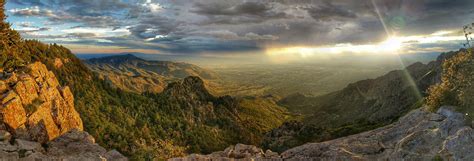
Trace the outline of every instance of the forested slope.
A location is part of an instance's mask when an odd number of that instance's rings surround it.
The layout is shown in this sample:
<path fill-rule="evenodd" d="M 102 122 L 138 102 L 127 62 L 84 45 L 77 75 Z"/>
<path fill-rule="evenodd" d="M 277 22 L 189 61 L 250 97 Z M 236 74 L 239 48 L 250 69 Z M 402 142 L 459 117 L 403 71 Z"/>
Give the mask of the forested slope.
<path fill-rule="evenodd" d="M 178 156 L 188 152 L 200 152 L 205 153 L 217 150 L 221 150 L 229 145 L 241 142 L 258 145 L 264 132 L 284 121 L 288 116 L 284 109 L 277 106 L 267 106 L 263 108 L 271 108 L 266 115 L 278 116 L 275 124 L 275 120 L 255 123 L 254 111 L 249 111 L 248 108 L 260 108 L 259 106 L 247 105 L 240 105 L 240 101 L 228 96 L 222 97 L 215 97 L 209 94 L 199 78 L 191 77 L 171 85 L 161 94 L 139 94 L 121 91 L 112 87 L 90 70 L 66 48 L 56 44 L 44 44 L 35 40 L 23 40 L 17 32 L 11 29 L 9 24 L 5 22 L 4 7 L 5 0 L 0 0 L 0 20 L 0 68 L 2 72 L 8 72 L 32 62 L 40 61 L 45 64 L 49 70 L 53 71 L 62 86 L 69 86 L 74 94 L 75 100 L 74 104 L 84 123 L 84 130 L 88 132 L 95 137 L 97 142 L 104 147 L 116 149 L 134 159 L 147 159 L 160 158 L 164 159 L 173 156 Z"/>

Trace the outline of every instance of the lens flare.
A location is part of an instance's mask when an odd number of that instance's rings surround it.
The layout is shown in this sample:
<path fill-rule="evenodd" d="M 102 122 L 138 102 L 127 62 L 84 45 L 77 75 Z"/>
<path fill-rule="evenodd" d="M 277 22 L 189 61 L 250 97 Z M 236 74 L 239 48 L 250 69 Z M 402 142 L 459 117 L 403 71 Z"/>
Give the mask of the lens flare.
<path fill-rule="evenodd" d="M 386 42 L 386 46 L 389 47 L 397 48 L 401 46 L 401 41 L 395 39 L 397 38 L 393 37 L 392 36 L 392 31 L 389 30 L 382 17 L 379 9 L 376 4 L 374 0 L 372 0 L 372 3 L 379 19 L 384 28 L 387 35 L 389 37 Z M 410 73 L 406 70 L 402 70 L 406 82 L 410 85 L 411 89 L 415 94 L 418 100 L 422 100 L 423 98 L 421 92 L 418 87 L 415 80 L 413 78 Z M 406 66 L 403 62 L 402 58 L 399 55 L 399 58 L 400 64 L 402 68 L 405 68 Z"/>

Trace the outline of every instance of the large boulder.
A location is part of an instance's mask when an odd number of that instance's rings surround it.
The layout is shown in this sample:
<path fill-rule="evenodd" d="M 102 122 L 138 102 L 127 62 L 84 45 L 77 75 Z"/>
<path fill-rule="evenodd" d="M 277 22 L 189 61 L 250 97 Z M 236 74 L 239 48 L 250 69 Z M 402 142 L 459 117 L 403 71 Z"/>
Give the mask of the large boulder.
<path fill-rule="evenodd" d="M 4 74 L 0 81 L 0 130 L 6 130 L 11 133 L 14 137 L 32 141 L 36 141 L 41 143 L 45 143 L 73 129 L 83 130 L 82 120 L 74 107 L 74 98 L 69 88 L 60 86 L 58 81 L 53 73 L 47 69 L 45 65 L 39 62 L 31 64 L 24 68 L 17 70 L 13 73 Z"/>
<path fill-rule="evenodd" d="M 47 146 L 43 146 L 38 142 L 30 141 L 19 139 L 15 139 L 8 141 L 0 142 L 0 160 L 13 160 L 11 161 L 20 160 L 30 161 L 39 160 L 54 160 L 77 161 L 87 160 L 90 161 L 105 161 L 109 160 L 114 161 L 126 161 L 128 159 L 118 152 L 114 150 L 108 151 L 94 142 L 94 138 L 86 132 L 76 130 L 72 130 L 45 144 Z M 0 138 L 9 138 L 9 133 L 4 131 L 0 132 Z"/>

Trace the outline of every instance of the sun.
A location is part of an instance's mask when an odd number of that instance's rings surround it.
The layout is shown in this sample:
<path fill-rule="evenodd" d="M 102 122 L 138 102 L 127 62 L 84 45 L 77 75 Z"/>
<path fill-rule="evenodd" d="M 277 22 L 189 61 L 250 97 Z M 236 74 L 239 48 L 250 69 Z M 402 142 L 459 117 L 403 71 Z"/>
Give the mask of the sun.
<path fill-rule="evenodd" d="M 388 38 L 379 45 L 382 50 L 390 52 L 396 52 L 402 49 L 402 40 L 401 42 L 400 38 L 393 36 Z"/>

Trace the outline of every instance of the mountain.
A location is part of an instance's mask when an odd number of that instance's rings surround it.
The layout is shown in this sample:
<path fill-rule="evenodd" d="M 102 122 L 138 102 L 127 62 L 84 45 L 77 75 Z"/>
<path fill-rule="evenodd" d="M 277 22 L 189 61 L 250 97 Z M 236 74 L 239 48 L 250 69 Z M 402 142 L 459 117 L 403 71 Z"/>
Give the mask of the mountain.
<path fill-rule="evenodd" d="M 412 111 L 394 123 L 384 127 L 362 133 L 320 143 L 310 143 L 287 150 L 280 155 L 268 150 L 264 152 L 260 149 L 253 146 L 238 145 L 229 147 L 224 151 L 215 152 L 208 155 L 200 155 L 196 154 L 180 158 L 173 158 L 172 161 L 185 160 L 205 161 L 206 160 L 230 160 L 234 159 L 249 160 L 273 160 L 277 161 L 290 160 L 474 160 L 474 155 L 471 150 L 474 148 L 474 129 L 468 124 L 466 124 L 466 118 L 463 113 L 456 112 L 451 106 L 445 106 L 440 108 L 437 112 L 430 112 L 425 108 L 420 108 Z"/>
<path fill-rule="evenodd" d="M 60 86 L 69 86 L 73 95 L 75 108 L 79 113 L 84 125 L 84 130 L 91 134 L 96 140 L 98 144 L 108 149 L 116 149 L 133 160 L 150 159 L 164 159 L 193 152 L 200 152 L 205 153 L 222 149 L 229 145 L 241 142 L 252 144 L 259 144 L 266 132 L 278 126 L 291 116 L 284 108 L 277 106 L 275 101 L 252 101 L 233 98 L 228 96 L 216 97 L 210 94 L 204 85 L 204 81 L 197 77 L 189 77 L 171 84 L 161 93 L 157 94 L 153 93 L 143 94 L 122 91 L 113 87 L 91 71 L 67 49 L 58 45 L 46 45 L 36 41 L 22 40 L 16 44 L 22 44 L 29 47 L 20 48 L 17 56 L 9 56 L 8 59 L 13 60 L 18 59 L 29 60 L 12 64 L 9 68 L 13 71 L 18 70 L 31 61 L 43 63 L 57 78 Z M 256 103 L 261 103 L 269 106 L 261 106 Z M 256 111 L 260 111 L 268 113 L 253 113 Z M 266 120 L 265 117 L 274 118 Z"/>
<path fill-rule="evenodd" d="M 268 150 L 264 152 L 257 147 L 238 144 L 224 150 L 205 155 L 196 154 L 170 160 L 231 160 L 235 159 L 246 160 L 474 160 L 474 155 L 471 150 L 474 146 L 474 119 L 471 115 L 474 115 L 472 96 L 474 96 L 474 88 L 471 83 L 474 79 L 473 73 L 474 69 L 474 57 L 471 49 L 462 49 L 457 52 L 452 52 L 441 55 L 435 63 L 440 66 L 434 66 L 431 71 L 436 71 L 434 77 L 435 83 L 428 88 L 426 102 L 420 103 L 421 108 L 412 109 L 404 116 L 399 118 L 394 122 L 388 125 L 361 133 L 335 139 L 325 138 L 330 141 L 321 141 L 307 140 L 303 145 L 294 147 L 279 154 Z M 339 133 L 341 129 L 360 130 L 368 129 L 363 122 L 356 122 L 348 126 L 333 129 L 315 128 L 314 124 L 304 124 L 300 122 L 286 122 L 279 128 L 269 132 L 270 137 L 278 138 L 276 144 L 297 145 L 293 142 L 310 137 L 322 137 L 327 136 L 334 137 L 334 132 Z M 406 69 L 413 74 L 423 70 L 416 70 L 411 66 Z M 300 98 L 305 96 L 295 94 L 294 98 Z M 422 85 L 424 81 L 414 81 Z M 392 97 L 396 100 L 401 97 Z M 304 101 L 304 98 L 295 101 Z M 387 77 L 386 75 L 379 78 Z"/>
<path fill-rule="evenodd" d="M 369 79 L 360 81 L 350 84 L 344 89 L 329 94 L 316 97 L 310 97 L 297 93 L 281 99 L 278 103 L 286 108 L 290 111 L 302 115 L 302 123 L 294 122 L 289 122 L 267 134 L 265 140 L 264 147 L 281 152 L 291 147 L 303 144 L 307 142 L 323 141 L 350 135 L 366 131 L 392 123 L 409 111 L 420 107 L 423 103 L 423 99 L 428 93 L 428 88 L 437 83 L 441 82 L 442 64 L 445 60 L 450 58 L 460 52 L 450 52 L 441 54 L 436 60 L 427 64 L 415 63 L 407 67 L 403 70 L 392 71 L 384 75 L 374 79 Z"/>
<path fill-rule="evenodd" d="M 346 88 L 329 94 L 317 97 L 307 97 L 300 94 L 296 94 L 282 99 L 279 103 L 287 108 L 291 111 L 297 113 L 306 114 L 305 122 L 321 124 L 331 126 L 339 126 L 353 121 L 362 119 L 372 122 L 385 120 L 389 121 L 401 116 L 413 108 L 416 103 L 422 100 L 423 96 L 426 96 L 427 89 L 431 86 L 441 81 L 441 70 L 443 58 L 452 53 L 445 53 L 435 61 L 425 64 L 419 63 L 415 63 L 402 70 L 392 71 L 384 75 L 377 78 L 364 80 L 349 84 Z"/>
<path fill-rule="evenodd" d="M 147 62 L 134 58 L 129 58 L 117 62 L 128 63 L 125 67 L 136 65 L 146 69 L 158 67 L 161 63 L 165 66 L 159 70 L 150 69 L 148 70 L 178 79 L 176 83 L 171 83 L 160 93 L 140 93 L 124 91 L 113 86 L 91 70 L 67 48 L 56 44 L 45 44 L 35 40 L 23 40 L 17 31 L 11 29 L 9 24 L 3 21 L 0 25 L 0 71 L 10 73 L 22 69 L 32 63 L 40 62 L 57 77 L 58 86 L 64 87 L 68 86 L 75 101 L 65 101 L 74 104 L 74 109 L 78 112 L 83 124 L 83 130 L 94 137 L 95 142 L 106 149 L 114 149 L 133 160 L 144 160 L 165 159 L 190 153 L 206 153 L 223 149 L 228 146 L 240 142 L 248 144 L 260 144 L 265 133 L 278 126 L 292 116 L 284 108 L 277 106 L 275 100 L 266 98 L 240 99 L 228 96 L 216 97 L 202 84 L 206 83 L 200 78 L 186 75 L 198 75 L 205 78 L 212 78 L 190 64 L 162 62 Z M 59 143 L 52 146 L 59 150 L 71 146 L 71 151 L 65 153 L 74 156 L 75 143 L 68 144 L 69 140 L 95 144 L 89 139 L 84 140 L 75 134 L 62 139 L 58 136 Z M 23 118 L 19 117 L 10 117 L 15 121 L 22 122 Z M 110 68 L 119 69 L 119 65 L 111 63 Z M 1 12 L 3 13 L 4 0 L 0 0 Z M 64 111 L 51 110 L 54 116 Z M 53 108 L 61 102 L 53 101 Z M 58 94 L 53 94 L 51 98 L 58 98 Z M 26 106 L 31 109 L 37 106 Z M 94 59 L 99 63 L 102 59 Z M 49 141 L 43 144 L 49 146 Z M 104 148 L 99 153 L 105 152 Z M 0 17 L 4 21 L 6 17 Z M 18 126 L 12 124 L 12 128 Z M 131 71 L 136 68 L 127 69 Z M 80 153 L 84 151 L 75 150 Z M 32 139 L 31 135 L 28 139 Z"/>
<path fill-rule="evenodd" d="M 424 108 L 414 110 L 391 125 L 387 126 L 363 133 L 321 143 L 311 143 L 290 149 L 282 154 L 282 158 L 291 159 L 296 159 L 309 158 L 318 159 L 361 160 L 474 160 L 474 155 L 470 149 L 474 148 L 474 131 L 470 125 L 466 123 L 466 119 L 463 113 L 456 112 L 453 107 L 441 107 L 436 113 L 429 112 Z"/>
<path fill-rule="evenodd" d="M 125 54 L 127 55 L 105 56 L 107 57 L 95 58 L 85 60 L 86 65 L 93 71 L 99 73 L 100 77 L 111 83 L 114 86 L 126 91 L 140 93 L 147 92 L 158 93 L 163 91 L 167 84 L 184 78 L 190 76 L 197 76 L 205 80 L 212 80 L 217 79 L 216 74 L 210 71 L 191 64 L 178 62 L 162 61 L 150 61 L 139 58 L 131 54 Z"/>

